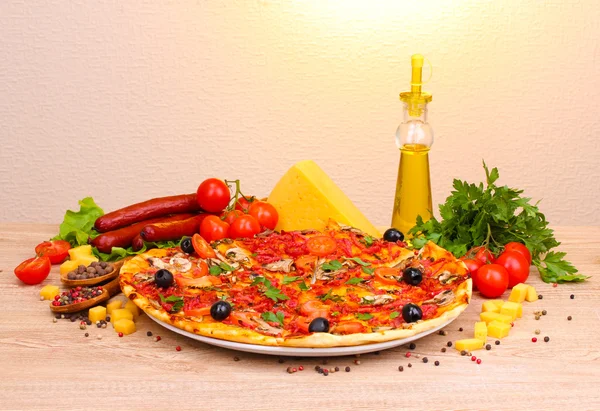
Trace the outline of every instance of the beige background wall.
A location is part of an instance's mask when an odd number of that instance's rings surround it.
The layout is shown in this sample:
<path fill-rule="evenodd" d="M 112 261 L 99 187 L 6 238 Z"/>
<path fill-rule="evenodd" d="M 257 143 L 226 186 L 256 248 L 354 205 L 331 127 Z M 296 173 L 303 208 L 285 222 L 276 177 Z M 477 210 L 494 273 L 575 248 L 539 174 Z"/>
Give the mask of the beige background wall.
<path fill-rule="evenodd" d="M 511 1 L 233 1 L 40 1 L 4 0 L 0 2 L 0 221 L 60 222 L 66 208 L 75 208 L 79 199 L 90 194 L 106 211 L 152 197 L 193 191 L 204 177 L 242 178 L 246 192 L 265 196 L 287 168 L 300 159 L 314 158 L 376 224 L 386 224 L 390 219 L 398 159 L 393 137 L 402 112 L 397 93 L 408 89 L 410 54 L 421 52 L 433 63 L 433 76 L 426 88 L 435 96 L 429 110 L 437 138 L 431 155 L 434 202 L 444 201 L 454 177 L 478 182 L 482 177 L 481 160 L 500 168 L 501 182 L 524 189 L 527 196 L 542 200 L 541 207 L 553 224 L 600 224 L 600 43 L 600 6 L 597 0 Z"/>

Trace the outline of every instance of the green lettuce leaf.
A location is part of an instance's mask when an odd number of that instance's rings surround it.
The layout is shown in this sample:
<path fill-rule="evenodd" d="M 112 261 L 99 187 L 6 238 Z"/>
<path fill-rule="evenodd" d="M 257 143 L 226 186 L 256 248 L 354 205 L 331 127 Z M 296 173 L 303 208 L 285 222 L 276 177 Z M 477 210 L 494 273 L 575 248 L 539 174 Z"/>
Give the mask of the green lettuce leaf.
<path fill-rule="evenodd" d="M 64 219 L 59 228 L 59 234 L 51 240 L 63 240 L 67 241 L 74 247 L 81 245 L 87 244 L 90 237 L 94 238 L 97 234 L 93 227 L 96 219 L 104 214 L 103 210 L 97 205 L 91 197 L 87 197 L 79 201 L 80 209 L 78 212 L 67 210 Z"/>

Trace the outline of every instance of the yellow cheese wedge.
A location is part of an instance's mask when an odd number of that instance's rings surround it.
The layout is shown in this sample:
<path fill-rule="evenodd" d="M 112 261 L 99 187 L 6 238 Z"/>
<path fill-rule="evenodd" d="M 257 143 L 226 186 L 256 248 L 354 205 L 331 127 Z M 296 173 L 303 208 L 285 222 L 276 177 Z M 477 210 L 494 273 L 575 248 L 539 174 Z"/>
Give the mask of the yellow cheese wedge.
<path fill-rule="evenodd" d="M 501 309 L 500 313 L 506 315 L 510 316 L 514 321 L 517 317 L 518 318 L 522 317 L 522 304 L 508 301 L 510 302 L 508 302 L 504 303 Z"/>
<path fill-rule="evenodd" d="M 490 337 L 496 338 L 500 339 L 508 336 L 512 325 L 497 321 L 493 321 L 488 324 L 487 330 L 489 338 Z"/>
<path fill-rule="evenodd" d="M 75 247 L 68 250 L 69 255 L 71 260 L 76 260 L 81 257 L 86 256 L 92 256 L 92 249 L 91 245 L 83 245 L 81 246 Z"/>
<path fill-rule="evenodd" d="M 455 348 L 459 351 L 465 350 L 469 351 L 478 350 L 482 348 L 483 348 L 484 342 L 483 340 L 475 338 L 471 339 L 467 339 L 459 340 L 455 342 Z"/>
<path fill-rule="evenodd" d="M 479 339 L 485 342 L 487 337 L 487 327 L 486 323 L 482 321 L 483 322 L 477 322 L 475 323 L 474 332 L 474 338 Z"/>
<path fill-rule="evenodd" d="M 310 160 L 305 160 L 297 163 L 281 178 L 272 191 L 267 201 L 278 210 L 279 218 L 276 230 L 284 230 L 288 231 L 306 229 L 312 229 L 323 230 L 330 219 L 345 225 L 355 227 L 375 237 L 382 237 L 379 232 L 324 171 L 314 162 Z"/>
<path fill-rule="evenodd" d="M 111 312 L 111 322 L 114 324 L 121 319 L 127 319 L 133 321 L 133 315 L 130 310 L 122 309 L 117 309 Z"/>
<path fill-rule="evenodd" d="M 509 324 L 513 321 L 512 317 L 507 315 L 502 314 L 493 312 L 484 312 L 480 314 L 480 319 L 488 324 L 493 321 L 497 321 Z"/>
<path fill-rule="evenodd" d="M 521 283 L 514 286 L 508 299 L 508 301 L 513 302 L 521 303 L 526 300 L 525 299 L 529 286 L 523 283 Z"/>
<path fill-rule="evenodd" d="M 128 319 L 122 318 L 114 323 L 114 328 L 116 332 L 121 332 L 125 335 L 128 335 L 133 333 L 136 331 L 136 327 L 134 322 L 133 321 Z"/>
<path fill-rule="evenodd" d="M 128 310 L 132 313 L 134 320 L 138 320 L 137 319 L 140 314 L 140 311 L 137 305 L 131 301 L 127 301 L 127 302 L 124 307 L 124 309 Z"/>
<path fill-rule="evenodd" d="M 112 315 L 113 311 L 117 310 L 122 308 L 122 301 L 120 300 L 116 300 L 109 302 L 106 307 L 107 309 L 107 313 L 108 315 Z"/>
<path fill-rule="evenodd" d="M 40 291 L 40 296 L 44 298 L 46 300 L 54 300 L 54 297 L 60 293 L 59 287 L 54 285 L 45 285 Z"/>
<path fill-rule="evenodd" d="M 492 312 L 499 313 L 500 311 L 500 307 L 492 301 L 487 301 L 482 304 L 482 312 Z"/>
<path fill-rule="evenodd" d="M 533 286 L 529 286 L 526 294 L 525 300 L 529 302 L 534 302 L 538 300 L 538 294 L 536 290 Z"/>
<path fill-rule="evenodd" d="M 60 265 L 60 273 L 64 275 L 71 271 L 76 270 L 79 264 L 77 261 L 73 260 L 67 260 Z"/>
<path fill-rule="evenodd" d="M 105 320 L 106 318 L 106 314 L 107 312 L 106 307 L 102 306 L 97 306 L 89 309 L 88 317 L 89 319 L 92 323 L 96 323 L 98 321 Z"/>

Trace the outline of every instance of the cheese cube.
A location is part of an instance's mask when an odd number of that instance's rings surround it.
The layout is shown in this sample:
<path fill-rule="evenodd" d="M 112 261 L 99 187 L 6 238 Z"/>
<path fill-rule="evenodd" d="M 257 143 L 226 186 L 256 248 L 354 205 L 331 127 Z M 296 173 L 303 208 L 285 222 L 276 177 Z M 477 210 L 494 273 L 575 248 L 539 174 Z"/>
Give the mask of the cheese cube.
<path fill-rule="evenodd" d="M 134 322 L 133 321 L 128 319 L 122 318 L 114 323 L 114 328 L 116 332 L 121 332 L 125 335 L 128 335 L 133 333 L 136 331 L 136 327 Z"/>
<path fill-rule="evenodd" d="M 493 321 L 498 321 L 509 324 L 513 321 L 512 317 L 510 316 L 498 313 L 490 312 L 484 312 L 480 314 L 480 319 L 488 324 Z"/>
<path fill-rule="evenodd" d="M 534 302 L 538 300 L 538 294 L 536 290 L 533 286 L 529 286 L 527 290 L 526 297 L 525 296 L 526 301 L 530 302 Z"/>
<path fill-rule="evenodd" d="M 109 302 L 106 307 L 108 316 L 109 315 L 112 315 L 113 311 L 117 310 L 122 308 L 122 301 L 120 300 L 115 300 L 110 302 Z"/>
<path fill-rule="evenodd" d="M 86 256 L 92 256 L 92 249 L 91 245 L 83 245 L 81 246 L 75 247 L 68 250 L 69 255 L 71 260 L 76 260 L 81 257 Z"/>
<path fill-rule="evenodd" d="M 129 300 L 125 305 L 124 309 L 128 310 L 132 313 L 134 320 L 137 320 L 140 314 L 140 311 L 138 307 L 134 302 Z"/>
<path fill-rule="evenodd" d="M 474 338 L 472 339 L 467 339 L 459 340 L 455 342 L 455 348 L 459 351 L 465 350 L 468 351 L 478 350 L 484 347 L 484 341 L 480 339 Z"/>
<path fill-rule="evenodd" d="M 481 340 L 485 342 L 487 337 L 487 327 L 486 323 L 482 321 L 483 322 L 477 322 L 475 323 L 474 332 L 474 337 Z"/>
<path fill-rule="evenodd" d="M 511 316 L 513 320 L 522 317 L 522 304 L 508 301 L 510 302 L 505 302 L 501 309 L 500 313 L 506 315 Z"/>
<path fill-rule="evenodd" d="M 497 321 L 493 321 L 488 324 L 487 332 L 488 330 L 488 336 L 491 337 L 501 339 L 508 336 L 511 328 L 510 324 L 505 323 Z"/>
<path fill-rule="evenodd" d="M 106 307 L 102 306 L 97 306 L 90 309 L 89 310 L 88 316 L 89 320 L 93 323 L 95 323 L 98 321 L 105 320 L 106 318 L 106 311 L 107 313 Z"/>
<path fill-rule="evenodd" d="M 491 302 L 499 308 L 501 308 L 504 303 L 504 301 L 499 299 L 494 299 L 496 300 L 488 300 Z"/>
<path fill-rule="evenodd" d="M 513 302 L 521 303 L 526 300 L 525 299 L 529 286 L 523 283 L 521 283 L 514 286 L 508 299 L 508 301 Z"/>
<path fill-rule="evenodd" d="M 117 309 L 113 311 L 112 310 L 111 318 L 111 322 L 114 324 L 121 319 L 127 319 L 133 321 L 133 315 L 130 310 L 124 309 Z"/>
<path fill-rule="evenodd" d="M 321 168 L 314 162 L 310 160 L 297 162 L 279 181 L 269 195 L 268 202 L 274 206 L 278 213 L 279 217 L 275 230 L 283 230 L 288 231 L 306 229 L 323 230 L 330 219 L 346 225 L 355 227 L 375 237 L 382 237 L 375 227 Z"/>
<path fill-rule="evenodd" d="M 40 291 L 40 296 L 44 298 L 46 300 L 54 300 L 54 297 L 60 293 L 59 287 L 54 285 L 45 285 Z"/>
<path fill-rule="evenodd" d="M 500 307 L 492 301 L 487 301 L 483 303 L 482 308 L 482 312 L 491 312 L 500 313 Z"/>
<path fill-rule="evenodd" d="M 77 261 L 73 260 L 67 260 L 60 265 L 60 269 L 59 269 L 61 274 L 64 275 L 70 272 L 71 271 L 76 270 L 79 264 Z"/>

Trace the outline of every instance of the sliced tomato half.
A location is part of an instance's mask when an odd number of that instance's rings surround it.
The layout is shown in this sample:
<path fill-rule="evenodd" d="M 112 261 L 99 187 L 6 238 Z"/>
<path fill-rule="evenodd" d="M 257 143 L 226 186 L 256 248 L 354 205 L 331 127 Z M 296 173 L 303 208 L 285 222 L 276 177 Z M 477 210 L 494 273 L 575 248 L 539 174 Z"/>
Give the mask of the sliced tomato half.
<path fill-rule="evenodd" d="M 209 258 L 215 258 L 216 254 L 210 245 L 201 235 L 196 233 L 192 238 L 192 244 L 194 249 L 199 256 L 204 259 Z"/>
<path fill-rule="evenodd" d="M 377 267 L 374 272 L 375 278 L 379 283 L 389 285 L 398 285 L 398 280 L 394 278 L 400 276 L 400 270 L 396 268 L 386 267 Z"/>
<path fill-rule="evenodd" d="M 323 257 L 328 255 L 332 253 L 336 250 L 337 245 L 335 240 L 328 236 L 322 235 L 318 235 L 308 239 L 307 243 L 307 247 L 310 253 L 314 255 Z"/>
<path fill-rule="evenodd" d="M 337 334 L 350 334 L 361 333 L 365 331 L 365 326 L 358 322 L 351 321 L 349 322 L 343 322 L 336 325 L 332 331 Z"/>
<path fill-rule="evenodd" d="M 197 287 L 201 288 L 213 286 L 222 284 L 222 280 L 218 277 L 209 275 L 197 278 L 193 278 L 185 277 L 180 275 L 176 275 L 175 280 L 179 287 Z"/>

